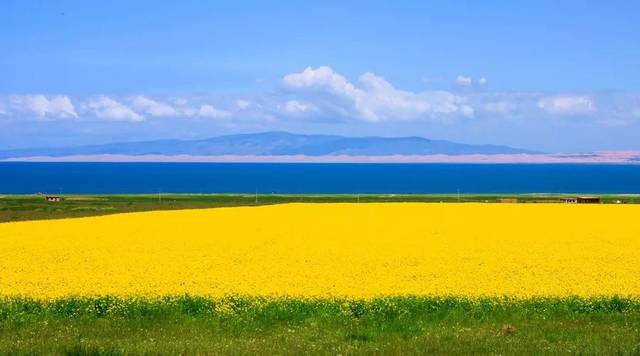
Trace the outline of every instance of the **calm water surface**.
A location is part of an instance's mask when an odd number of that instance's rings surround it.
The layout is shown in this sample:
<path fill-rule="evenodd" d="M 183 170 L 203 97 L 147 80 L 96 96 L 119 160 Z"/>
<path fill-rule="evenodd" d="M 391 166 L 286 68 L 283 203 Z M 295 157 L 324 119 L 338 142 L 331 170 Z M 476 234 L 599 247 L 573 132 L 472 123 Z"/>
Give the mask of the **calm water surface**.
<path fill-rule="evenodd" d="M 579 193 L 640 193 L 640 165 L 572 164 L 329 164 L 287 163 L 283 164 L 263 163 L 31 163 L 8 162 L 0 164 L 0 193 L 10 194 L 47 193 L 148 193 L 165 192 L 188 193 L 311 193 L 457 193 Z"/>

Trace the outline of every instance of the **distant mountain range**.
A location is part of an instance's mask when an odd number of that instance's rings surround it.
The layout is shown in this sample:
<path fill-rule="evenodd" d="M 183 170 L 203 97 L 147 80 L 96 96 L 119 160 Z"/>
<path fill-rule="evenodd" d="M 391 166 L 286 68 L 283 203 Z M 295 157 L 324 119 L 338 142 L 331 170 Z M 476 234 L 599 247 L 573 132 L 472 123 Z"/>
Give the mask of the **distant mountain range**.
<path fill-rule="evenodd" d="M 464 144 L 441 140 L 432 140 L 420 137 L 349 137 L 333 135 L 306 135 L 283 132 L 265 132 L 263 133 L 228 135 L 196 140 L 164 140 L 117 143 L 59 148 L 43 148 L 17 149 L 0 151 L 0 159 L 41 156 L 58 157 L 82 155 L 126 155 L 130 156 L 153 155 L 169 155 L 216 156 L 228 155 L 241 156 L 280 156 L 293 155 L 316 156 L 333 156 L 337 155 L 356 156 L 423 155 L 464 155 L 477 154 L 486 155 L 509 154 L 535 154 L 540 152 L 497 145 L 478 145 Z"/>

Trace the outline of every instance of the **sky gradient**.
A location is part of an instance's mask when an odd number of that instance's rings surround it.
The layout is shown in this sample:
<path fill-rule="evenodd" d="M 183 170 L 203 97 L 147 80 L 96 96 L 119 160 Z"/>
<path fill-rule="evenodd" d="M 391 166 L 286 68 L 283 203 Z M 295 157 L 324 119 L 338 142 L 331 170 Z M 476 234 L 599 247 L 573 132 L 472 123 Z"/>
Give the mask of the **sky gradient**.
<path fill-rule="evenodd" d="M 303 133 L 398 136 L 413 135 L 471 143 L 504 144 L 541 151 L 640 150 L 640 23 L 637 19 L 640 3 L 632 1 L 497 1 L 291 2 L 183 1 L 179 3 L 112 1 L 107 2 L 6 0 L 0 6 L 0 149 L 172 138 L 200 138 L 232 133 L 281 130 Z"/>

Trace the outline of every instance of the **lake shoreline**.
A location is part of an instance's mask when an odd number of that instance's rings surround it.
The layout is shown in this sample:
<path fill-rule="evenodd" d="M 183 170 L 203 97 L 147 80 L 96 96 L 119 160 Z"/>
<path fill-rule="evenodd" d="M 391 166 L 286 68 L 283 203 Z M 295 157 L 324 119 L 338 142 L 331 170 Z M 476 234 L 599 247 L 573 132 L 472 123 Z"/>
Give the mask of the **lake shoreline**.
<path fill-rule="evenodd" d="M 304 155 L 171 155 L 155 154 L 133 155 L 109 154 L 54 156 L 37 156 L 8 158 L 0 160 L 1 162 L 143 162 L 158 163 L 162 162 L 181 163 L 319 163 L 486 163 L 490 164 L 505 163 L 520 163 L 524 164 L 533 163 L 545 164 L 556 163 L 595 163 L 640 164 L 640 151 L 600 151 L 591 153 L 523 154 L 473 154 L 451 155 L 440 154 L 430 155 L 380 155 L 372 156 L 350 155 L 320 155 L 316 156 Z"/>

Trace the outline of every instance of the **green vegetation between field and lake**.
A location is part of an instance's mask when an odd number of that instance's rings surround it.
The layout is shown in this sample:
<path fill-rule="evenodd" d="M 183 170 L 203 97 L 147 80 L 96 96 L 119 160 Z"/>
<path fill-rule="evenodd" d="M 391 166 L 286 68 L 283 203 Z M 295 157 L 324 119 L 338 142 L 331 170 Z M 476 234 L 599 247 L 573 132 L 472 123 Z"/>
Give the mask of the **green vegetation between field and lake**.
<path fill-rule="evenodd" d="M 520 203 L 532 203 L 559 202 L 561 198 L 588 194 L 559 195 L 553 194 L 492 195 L 472 194 L 334 194 L 303 195 L 266 194 L 148 194 L 144 195 L 60 195 L 61 201 L 57 202 L 46 201 L 45 195 L 0 195 L 0 222 L 91 216 L 120 213 L 157 210 L 190 209 L 220 207 L 260 205 L 299 202 L 329 203 L 338 202 L 483 202 L 494 203 L 515 200 Z M 640 195 L 597 195 L 603 203 L 640 203 Z"/>

